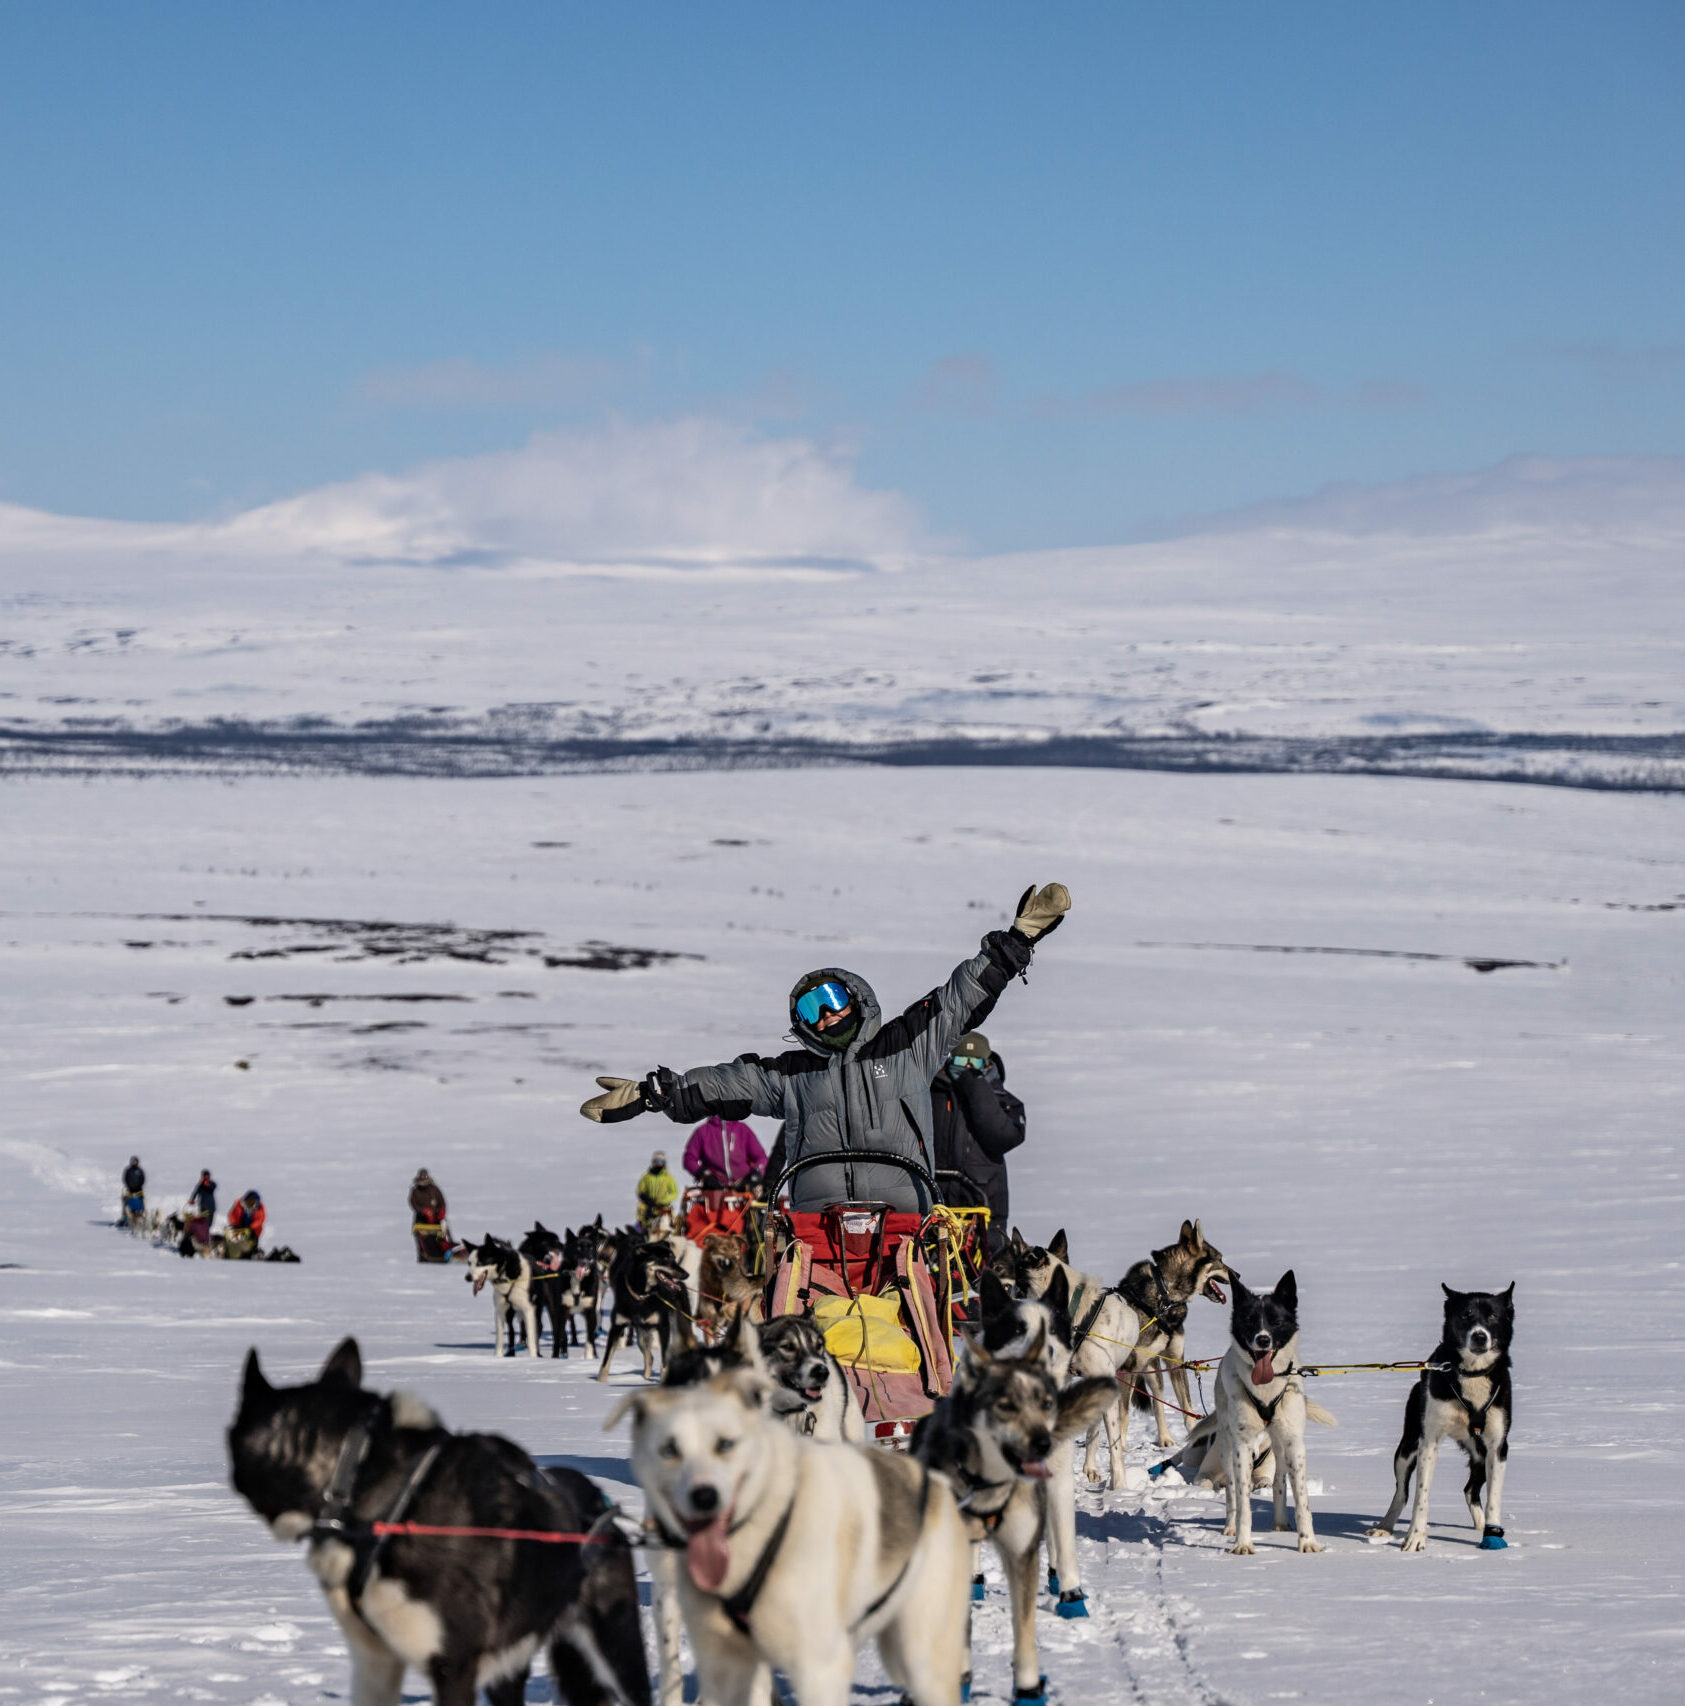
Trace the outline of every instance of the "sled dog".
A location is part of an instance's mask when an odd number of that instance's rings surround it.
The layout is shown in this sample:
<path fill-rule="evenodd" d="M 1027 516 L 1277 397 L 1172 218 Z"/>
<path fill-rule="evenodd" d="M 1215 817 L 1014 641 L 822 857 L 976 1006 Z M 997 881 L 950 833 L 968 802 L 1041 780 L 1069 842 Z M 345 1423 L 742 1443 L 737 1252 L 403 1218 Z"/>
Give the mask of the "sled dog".
<path fill-rule="evenodd" d="M 611 1318 L 596 1380 L 607 1380 L 615 1352 L 623 1339 L 635 1337 L 643 1357 L 644 1379 L 654 1379 L 657 1353 L 663 1369 L 676 1343 L 688 1343 L 689 1294 L 684 1273 L 674 1258 L 670 1244 L 665 1240 L 653 1242 L 628 1241 L 618 1254 L 610 1278 L 613 1295 Z"/>
<path fill-rule="evenodd" d="M 865 1424 L 856 1391 L 826 1347 L 823 1335 L 812 1315 L 779 1317 L 756 1328 L 759 1355 L 776 1386 L 770 1397 L 771 1410 L 799 1432 L 821 1443 L 860 1442 L 865 1440 Z"/>
<path fill-rule="evenodd" d="M 604 1237 L 600 1213 L 595 1221 L 566 1234 L 559 1278 L 559 1301 L 568 1348 L 580 1343 L 578 1318 L 583 1317 L 585 1324 L 585 1349 L 595 1351 L 604 1274 L 598 1262 L 600 1241 Z"/>
<path fill-rule="evenodd" d="M 1204 1238 L 1201 1221 L 1183 1221 L 1178 1240 L 1134 1264 L 1115 1288 L 1137 1317 L 1137 1342 L 1128 1366 L 1135 1377 L 1131 1387 L 1133 1407 L 1154 1412 L 1157 1442 L 1162 1449 L 1174 1443 L 1168 1427 L 1164 1394 L 1164 1377 L 1167 1365 L 1177 1404 L 1184 1413 L 1192 1410 L 1190 1386 L 1184 1360 L 1188 1303 L 1200 1294 L 1219 1304 L 1227 1301 L 1222 1287 L 1232 1279 L 1220 1252 Z"/>
<path fill-rule="evenodd" d="M 1513 1282 L 1502 1293 L 1461 1293 L 1442 1285 L 1445 1298 L 1441 1341 L 1428 1360 L 1434 1367 L 1424 1371 L 1406 1399 L 1403 1436 L 1394 1457 L 1395 1492 L 1386 1514 L 1368 1533 L 1373 1541 L 1389 1538 L 1408 1495 L 1412 1471 L 1416 1474 L 1416 1496 L 1402 1550 L 1421 1551 L 1426 1545 L 1430 1491 L 1439 1447 L 1449 1438 L 1469 1457 L 1470 1471 L 1464 1491 L 1468 1510 L 1484 1549 L 1503 1549 L 1502 1494 L 1513 1414 L 1509 1352 L 1514 1323 Z"/>
<path fill-rule="evenodd" d="M 965 1663 L 969 1542 L 948 1483 L 911 1456 L 803 1439 L 764 1411 L 770 1381 L 754 1370 L 737 1368 L 696 1386 L 639 1391 L 619 1405 L 606 1426 L 632 1416 L 632 1465 L 663 1537 L 685 1553 L 679 1588 L 685 1623 L 698 1663 L 701 1697 L 712 1706 L 742 1706 L 765 1697 L 769 1666 L 784 1671 L 803 1706 L 848 1706 L 858 1643 L 874 1637 L 886 1670 L 918 1706 L 957 1706 Z"/>
<path fill-rule="evenodd" d="M 524 1327 L 528 1356 L 538 1358 L 537 1312 L 532 1292 L 533 1266 L 530 1260 L 505 1241 L 488 1235 L 478 1246 L 465 1241 L 459 1248 L 468 1264 L 467 1280 L 476 1296 L 489 1281 L 493 1288 L 495 1349 L 499 1355 L 516 1355 L 515 1326 L 517 1318 Z"/>
<path fill-rule="evenodd" d="M 450 1433 L 419 1398 L 363 1390 L 357 1341 L 347 1338 L 329 1357 L 316 1382 L 290 1387 L 271 1386 L 253 1349 L 247 1356 L 237 1416 L 227 1433 L 233 1485 L 281 1541 L 310 1540 L 307 1558 L 350 1649 L 355 1706 L 397 1706 L 406 1665 L 428 1676 L 436 1706 L 471 1706 L 480 1687 L 494 1706 L 519 1706 L 534 1653 L 545 1646 L 558 1691 L 571 1706 L 650 1706 L 633 1566 L 624 1539 L 607 1521 L 610 1506 L 590 1480 L 567 1468 L 540 1470 L 522 1450 L 495 1435 Z M 505 1539 L 374 1535 L 376 1521 L 595 1534 L 590 1546 L 521 1543 Z"/>
<path fill-rule="evenodd" d="M 996 1357 L 1023 1358 L 1038 1346 L 1040 1359 L 1058 1388 L 1065 1389 L 1071 1382 L 1071 1336 L 1067 1276 L 1057 1272 L 1039 1300 L 1014 1299 L 993 1271 L 986 1269 L 980 1279 L 983 1348 Z M 1056 1436 L 1048 1461 L 1050 1473 L 1047 1495 L 1048 1590 L 1056 1596 L 1056 1613 L 1065 1619 L 1088 1616 L 1076 1539 L 1076 1510 L 1073 1435 Z"/>
<path fill-rule="evenodd" d="M 915 1430 L 911 1451 L 927 1468 L 944 1474 L 959 1496 L 959 1507 L 974 1545 L 986 1537 L 994 1546 L 1008 1580 L 1013 1628 L 1013 1682 L 1017 1701 L 1039 1698 L 1042 1688 L 1035 1622 L 1038 1563 L 1046 1523 L 1056 1441 L 1070 1445 L 1117 1396 L 1112 1377 L 1089 1378 L 1061 1390 L 1043 1359 L 1045 1328 L 1040 1327 L 1023 1357 L 996 1357 L 978 1341 L 969 1339 L 950 1390 Z M 1069 1449 L 1063 1467 L 1067 1486 L 1072 1481 Z"/>
<path fill-rule="evenodd" d="M 1022 1298 L 1039 1299 L 1062 1270 L 1068 1286 L 1073 1376 L 1115 1375 L 1131 1363 L 1137 1340 L 1137 1316 L 1120 1294 L 1100 1278 L 1080 1272 L 1070 1265 L 1065 1232 L 1061 1228 L 1045 1248 L 1027 1245 L 1015 1227 L 1011 1236 L 1016 1294 Z M 1103 1427 L 1108 1441 L 1110 1484 L 1115 1491 L 1124 1489 L 1127 1412 L 1120 1387 L 1116 1401 L 1088 1431 L 1083 1472 L 1090 1484 L 1098 1485 L 1102 1478 L 1098 1463 L 1098 1440 Z"/>
<path fill-rule="evenodd" d="M 1273 1453 L 1274 1528 L 1287 1531 L 1286 1496 L 1290 1480 L 1300 1552 L 1318 1552 L 1307 1491 L 1304 1429 L 1307 1418 L 1331 1426 L 1334 1418 L 1305 1396 L 1299 1365 L 1296 1278 L 1290 1269 L 1269 1293 L 1252 1293 L 1232 1271 L 1231 1342 L 1218 1370 L 1213 1412 L 1191 1430 L 1180 1462 L 1190 1479 L 1222 1484 L 1226 1500 L 1225 1536 L 1235 1543 L 1228 1549 L 1235 1555 L 1253 1555 L 1251 1494 L 1264 1470 L 1263 1457 Z"/>
<path fill-rule="evenodd" d="M 760 1303 L 762 1285 L 745 1272 L 746 1242 L 740 1234 L 713 1231 L 701 1240 L 698 1276 L 698 1319 L 711 1325 L 737 1306 L 751 1310 Z"/>
<path fill-rule="evenodd" d="M 564 1326 L 561 1272 L 566 1250 L 563 1236 L 535 1220 L 534 1226 L 521 1240 L 517 1247 L 518 1253 L 527 1259 L 532 1269 L 529 1290 L 540 1335 L 547 1318 L 550 1326 L 553 1359 L 568 1355 Z"/>

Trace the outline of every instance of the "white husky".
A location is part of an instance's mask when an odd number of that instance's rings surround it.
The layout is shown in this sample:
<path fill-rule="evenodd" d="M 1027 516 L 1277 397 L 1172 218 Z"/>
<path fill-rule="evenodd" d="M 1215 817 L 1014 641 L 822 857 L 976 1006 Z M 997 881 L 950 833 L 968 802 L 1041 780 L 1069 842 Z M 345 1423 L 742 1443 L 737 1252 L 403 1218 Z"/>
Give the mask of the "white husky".
<path fill-rule="evenodd" d="M 747 1367 L 720 1374 L 702 1384 L 633 1393 L 617 1408 L 607 1426 L 632 1415 L 632 1462 L 654 1521 L 668 1543 L 685 1551 L 679 1601 L 698 1665 L 701 1697 L 713 1706 L 749 1706 L 767 1696 L 769 1666 L 785 1672 L 803 1706 L 848 1706 L 858 1644 L 874 1637 L 885 1668 L 918 1706 L 958 1706 L 967 1656 L 970 1546 L 949 1484 L 908 1456 L 842 1444 L 816 1444 L 765 1413 L 770 1382 Z"/>

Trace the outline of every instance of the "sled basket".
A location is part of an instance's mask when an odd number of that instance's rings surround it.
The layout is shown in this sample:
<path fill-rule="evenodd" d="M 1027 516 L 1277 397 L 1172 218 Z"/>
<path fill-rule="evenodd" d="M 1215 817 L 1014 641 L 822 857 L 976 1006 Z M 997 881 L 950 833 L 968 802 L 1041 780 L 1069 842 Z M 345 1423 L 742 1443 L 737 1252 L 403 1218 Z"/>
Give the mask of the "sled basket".
<path fill-rule="evenodd" d="M 937 1218 L 876 1203 L 837 1203 L 817 1211 L 773 1210 L 768 1217 L 768 1252 L 776 1251 L 765 1303 L 768 1318 L 821 1311 L 828 1346 L 858 1396 L 869 1437 L 904 1447 L 914 1420 L 929 1413 L 953 1381 L 953 1353 L 950 1329 L 948 1231 Z"/>

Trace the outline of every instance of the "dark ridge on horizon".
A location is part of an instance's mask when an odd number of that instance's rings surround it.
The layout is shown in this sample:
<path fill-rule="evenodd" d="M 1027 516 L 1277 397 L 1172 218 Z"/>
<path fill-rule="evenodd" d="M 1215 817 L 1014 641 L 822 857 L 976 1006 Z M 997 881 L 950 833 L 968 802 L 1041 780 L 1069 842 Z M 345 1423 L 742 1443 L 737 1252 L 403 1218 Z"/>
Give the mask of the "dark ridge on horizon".
<path fill-rule="evenodd" d="M 1685 792 L 1685 731 L 1633 736 L 1527 732 L 1444 732 L 1306 737 L 1192 733 L 981 740 L 959 736 L 866 743 L 781 738 L 709 741 L 690 738 L 544 738 L 493 728 L 486 722 L 411 717 L 346 726 L 318 720 L 288 724 L 231 720 L 163 728 L 0 725 L 0 776 L 205 774 L 210 775 L 334 774 L 391 777 L 471 778 L 619 772 L 785 768 L 858 764 L 910 767 L 1014 767 L 1132 769 L 1190 773 L 1337 774 L 1512 782 L 1620 791 Z"/>

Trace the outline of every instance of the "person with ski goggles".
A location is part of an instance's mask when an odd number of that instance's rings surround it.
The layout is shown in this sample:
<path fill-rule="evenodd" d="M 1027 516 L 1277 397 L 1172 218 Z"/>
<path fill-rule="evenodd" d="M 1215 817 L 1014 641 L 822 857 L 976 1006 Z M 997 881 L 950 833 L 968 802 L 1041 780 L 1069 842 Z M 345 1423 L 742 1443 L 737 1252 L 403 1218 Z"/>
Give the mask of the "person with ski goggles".
<path fill-rule="evenodd" d="M 958 965 L 945 983 L 886 1021 L 871 986 L 855 973 L 832 966 L 808 973 L 792 988 L 789 1010 L 794 1048 L 772 1057 L 746 1054 L 735 1060 L 679 1073 L 659 1066 L 639 1079 L 599 1077 L 601 1092 L 579 1110 L 590 1120 L 610 1123 L 655 1110 L 678 1122 L 763 1116 L 784 1121 L 784 1159 L 793 1207 L 806 1210 L 841 1201 L 873 1201 L 922 1212 L 933 1203 L 935 1162 L 930 1085 L 968 1033 L 984 1020 L 1012 979 L 1028 970 L 1036 945 L 1061 924 L 1072 903 L 1064 884 L 1026 889 L 1009 929 L 989 932 L 975 955 Z"/>

